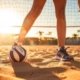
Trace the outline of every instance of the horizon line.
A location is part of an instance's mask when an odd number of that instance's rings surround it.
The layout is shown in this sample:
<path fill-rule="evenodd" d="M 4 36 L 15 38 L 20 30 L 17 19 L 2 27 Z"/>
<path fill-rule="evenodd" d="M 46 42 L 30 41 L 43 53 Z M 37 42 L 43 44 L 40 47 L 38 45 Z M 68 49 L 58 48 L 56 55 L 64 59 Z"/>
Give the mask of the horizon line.
<path fill-rule="evenodd" d="M 31 26 L 34 27 L 40 27 L 47 28 L 45 27 L 50 28 L 55 28 L 57 26 L 44 26 L 40 25 L 42 26 Z M 72 27 L 80 27 L 80 26 L 65 26 L 69 28 Z M 17 27 L 22 27 L 20 26 L 14 26 Z"/>

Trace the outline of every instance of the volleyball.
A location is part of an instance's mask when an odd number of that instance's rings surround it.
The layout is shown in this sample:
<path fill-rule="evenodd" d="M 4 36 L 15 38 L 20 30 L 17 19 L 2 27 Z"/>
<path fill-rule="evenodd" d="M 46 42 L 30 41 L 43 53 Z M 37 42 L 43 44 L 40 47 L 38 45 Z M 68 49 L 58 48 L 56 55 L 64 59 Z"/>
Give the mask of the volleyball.
<path fill-rule="evenodd" d="M 15 45 L 15 47 L 14 45 L 10 51 L 9 57 L 11 61 L 16 62 L 23 62 L 26 56 L 26 51 L 23 47 Z"/>

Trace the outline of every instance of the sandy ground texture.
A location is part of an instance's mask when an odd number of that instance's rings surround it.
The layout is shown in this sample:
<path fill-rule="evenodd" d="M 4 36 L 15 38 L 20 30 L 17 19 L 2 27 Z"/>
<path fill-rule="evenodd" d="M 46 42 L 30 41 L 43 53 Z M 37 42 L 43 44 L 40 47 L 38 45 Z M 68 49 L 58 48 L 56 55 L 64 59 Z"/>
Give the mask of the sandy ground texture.
<path fill-rule="evenodd" d="M 69 46 L 70 48 L 66 51 L 70 52 L 68 53 L 74 57 L 74 61 L 69 62 L 57 61 L 54 59 L 54 56 L 56 55 L 57 49 L 56 51 L 57 47 L 55 46 L 24 46 L 24 47 L 27 51 L 27 55 L 25 61 L 21 63 L 15 63 L 8 60 L 9 50 L 10 52 L 11 46 L 0 46 L 0 80 L 80 80 L 80 46 Z"/>

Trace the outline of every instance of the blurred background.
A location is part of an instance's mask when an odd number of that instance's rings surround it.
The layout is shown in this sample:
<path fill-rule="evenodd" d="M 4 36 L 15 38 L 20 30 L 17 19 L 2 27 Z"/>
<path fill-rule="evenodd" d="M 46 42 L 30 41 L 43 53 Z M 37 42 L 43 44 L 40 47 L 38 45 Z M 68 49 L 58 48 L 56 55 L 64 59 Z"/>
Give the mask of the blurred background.
<path fill-rule="evenodd" d="M 31 8 L 33 3 L 33 0 L 0 0 L 0 45 L 6 45 L 4 44 L 8 45 L 11 44 L 17 39 L 20 32 L 20 30 L 22 26 L 23 21 L 26 15 L 27 15 Z M 56 45 L 57 43 L 57 36 L 56 25 L 56 21 L 54 5 L 52 1 L 53 0 L 47 0 L 47 1 L 41 14 L 37 19 L 34 24 L 33 26 L 27 35 L 26 34 L 25 43 L 27 45 Z M 66 15 L 67 27 L 66 44 L 69 45 L 80 45 L 80 14 L 79 9 L 78 0 L 67 0 L 66 11 Z"/>

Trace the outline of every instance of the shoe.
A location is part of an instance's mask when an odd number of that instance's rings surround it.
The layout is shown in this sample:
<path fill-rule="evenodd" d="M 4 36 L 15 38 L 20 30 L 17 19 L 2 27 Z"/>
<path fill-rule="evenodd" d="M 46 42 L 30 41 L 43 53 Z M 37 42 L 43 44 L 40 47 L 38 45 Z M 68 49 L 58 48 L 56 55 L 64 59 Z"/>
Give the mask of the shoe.
<path fill-rule="evenodd" d="M 69 61 L 74 60 L 73 57 L 68 54 L 66 50 L 68 48 L 61 47 L 58 51 L 56 56 L 56 60 Z"/>

